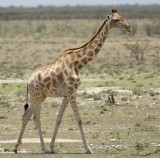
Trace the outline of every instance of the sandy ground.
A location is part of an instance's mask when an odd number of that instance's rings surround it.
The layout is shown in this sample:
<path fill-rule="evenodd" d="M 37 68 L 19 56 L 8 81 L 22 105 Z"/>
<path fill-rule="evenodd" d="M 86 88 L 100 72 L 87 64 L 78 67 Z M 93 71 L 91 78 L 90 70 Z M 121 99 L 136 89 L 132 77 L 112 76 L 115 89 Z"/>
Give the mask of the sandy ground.
<path fill-rule="evenodd" d="M 34 143 L 32 144 L 39 143 L 40 145 L 40 139 L 38 138 L 23 138 L 22 141 L 23 145 L 25 143 L 30 143 L 28 144 Z M 82 140 L 70 139 L 64 139 L 58 138 L 60 139 L 56 139 L 56 142 L 61 143 L 73 143 L 82 142 Z M 0 144 L 16 144 L 17 140 L 0 140 Z M 0 148 L 0 153 L 6 154 L 10 154 L 8 153 L 12 154 L 14 153 L 13 149 L 6 149 Z M 51 138 L 44 138 L 44 142 L 46 143 L 50 143 L 51 142 Z M 18 153 L 29 153 L 29 151 L 22 150 L 20 151 L 19 149 Z"/>
<path fill-rule="evenodd" d="M 40 143 L 40 139 L 38 138 L 23 138 L 22 141 L 24 143 Z M 56 139 L 56 142 L 63 142 L 68 143 L 66 142 L 70 143 L 79 142 L 83 142 L 81 140 L 69 139 L 64 139 L 58 138 L 60 139 Z M 16 140 L 0 140 L 0 144 L 16 143 L 18 141 Z M 51 142 L 51 138 L 44 138 L 45 143 L 50 143 Z"/>

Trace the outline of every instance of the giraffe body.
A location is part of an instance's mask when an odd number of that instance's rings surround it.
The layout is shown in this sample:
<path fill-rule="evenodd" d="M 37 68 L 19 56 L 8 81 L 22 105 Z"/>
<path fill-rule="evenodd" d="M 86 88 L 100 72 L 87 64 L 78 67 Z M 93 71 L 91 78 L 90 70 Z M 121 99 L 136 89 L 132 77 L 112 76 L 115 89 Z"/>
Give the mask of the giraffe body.
<path fill-rule="evenodd" d="M 80 117 L 76 101 L 76 93 L 78 88 L 80 84 L 79 71 L 95 57 L 103 45 L 107 36 L 109 33 L 110 28 L 117 27 L 125 29 L 130 32 L 131 29 L 126 20 L 119 16 L 115 10 L 112 10 L 112 14 L 111 17 L 107 17 L 97 32 L 89 42 L 80 47 L 66 50 L 51 64 L 42 68 L 38 69 L 37 71 L 33 73 L 28 82 L 28 90 L 27 97 L 29 93 L 29 105 L 22 117 L 22 126 L 20 134 L 14 151 L 17 153 L 17 150 L 21 142 L 22 137 L 26 126 L 30 118 L 34 113 L 34 119 L 37 126 L 38 131 L 41 143 L 41 147 L 44 152 L 48 152 L 45 147 L 45 146 L 41 130 L 40 114 L 41 108 L 41 103 L 48 97 L 63 97 L 63 101 L 58 114 L 50 145 L 52 153 L 55 153 L 54 148 L 55 139 L 65 110 L 69 102 L 75 115 L 76 119 L 81 135 L 83 142 L 83 144 L 87 154 L 91 154 L 92 152 L 87 143 L 83 129 L 82 125 L 82 121 Z"/>
<path fill-rule="evenodd" d="M 68 65 L 65 63 L 65 59 L 62 63 L 61 59 L 58 59 L 54 63 L 38 70 L 34 73 L 32 75 L 28 82 L 28 90 L 31 98 L 35 98 L 35 100 L 36 102 L 38 97 L 40 102 L 41 101 L 47 97 L 66 97 L 67 95 L 67 87 L 69 86 L 72 88 L 76 90 L 80 84 L 80 80 L 78 75 L 75 70 L 74 66 L 70 65 Z"/>

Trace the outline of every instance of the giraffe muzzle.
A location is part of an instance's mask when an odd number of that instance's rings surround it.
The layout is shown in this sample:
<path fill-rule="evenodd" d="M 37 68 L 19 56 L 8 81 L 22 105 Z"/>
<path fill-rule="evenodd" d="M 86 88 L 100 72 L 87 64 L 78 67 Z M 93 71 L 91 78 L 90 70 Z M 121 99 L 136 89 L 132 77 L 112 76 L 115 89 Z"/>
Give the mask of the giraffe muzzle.
<path fill-rule="evenodd" d="M 125 26 L 125 27 L 127 31 L 127 32 L 131 32 L 132 30 L 133 29 L 129 26 Z"/>

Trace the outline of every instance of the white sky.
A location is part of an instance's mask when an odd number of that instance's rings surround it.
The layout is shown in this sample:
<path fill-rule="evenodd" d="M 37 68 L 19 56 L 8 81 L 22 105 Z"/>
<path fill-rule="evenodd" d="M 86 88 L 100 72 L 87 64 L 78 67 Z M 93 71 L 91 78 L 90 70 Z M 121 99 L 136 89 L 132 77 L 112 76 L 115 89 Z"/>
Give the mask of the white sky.
<path fill-rule="evenodd" d="M 14 6 L 28 6 L 26 7 L 32 6 L 34 7 L 40 5 L 44 6 L 49 5 L 57 6 L 72 5 L 70 6 L 77 5 L 109 5 L 126 4 L 145 4 L 143 5 L 152 4 L 160 4 L 160 0 L 0 0 L 0 7 L 4 7 L 13 5 Z"/>

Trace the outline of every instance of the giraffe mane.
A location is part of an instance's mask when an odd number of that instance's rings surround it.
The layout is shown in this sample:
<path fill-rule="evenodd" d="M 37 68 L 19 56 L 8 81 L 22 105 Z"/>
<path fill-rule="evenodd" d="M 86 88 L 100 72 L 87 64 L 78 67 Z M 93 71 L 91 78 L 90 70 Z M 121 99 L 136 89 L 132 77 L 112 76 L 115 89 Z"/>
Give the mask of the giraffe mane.
<path fill-rule="evenodd" d="M 106 22 L 107 22 L 108 19 L 109 18 L 105 19 L 103 23 L 97 32 L 91 39 L 90 41 L 86 43 L 79 47 L 66 49 L 64 52 L 72 51 L 73 50 L 77 50 L 85 47 L 86 46 L 96 38 L 97 34 L 99 34 L 99 33 L 102 29 Z"/>
<path fill-rule="evenodd" d="M 65 54 L 72 54 L 73 52 L 71 51 L 78 50 L 85 47 L 86 46 L 96 38 L 97 34 L 99 34 L 99 33 L 102 29 L 105 24 L 108 20 L 109 19 L 110 19 L 108 16 L 107 17 L 104 21 L 101 26 L 92 38 L 86 43 L 79 47 L 66 49 L 63 53 L 59 54 L 61 55 L 55 59 L 52 64 L 57 61 L 59 60 L 57 59 L 59 59 Z"/>

